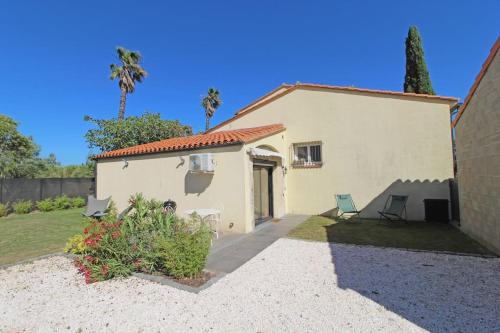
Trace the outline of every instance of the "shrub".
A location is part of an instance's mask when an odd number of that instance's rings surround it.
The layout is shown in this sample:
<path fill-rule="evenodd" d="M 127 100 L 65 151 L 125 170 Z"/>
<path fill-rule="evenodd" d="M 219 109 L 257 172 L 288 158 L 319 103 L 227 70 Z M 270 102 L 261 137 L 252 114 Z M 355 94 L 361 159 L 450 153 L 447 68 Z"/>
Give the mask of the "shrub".
<path fill-rule="evenodd" d="M 118 218 L 118 212 L 115 204 L 113 200 L 111 199 L 109 202 L 108 208 L 107 208 L 106 212 L 107 214 L 102 219 L 110 223 L 115 222 Z"/>
<path fill-rule="evenodd" d="M 13 205 L 13 209 L 16 214 L 27 214 L 31 212 L 33 205 L 32 201 L 30 200 L 22 200 L 15 202 Z"/>
<path fill-rule="evenodd" d="M 134 250 L 129 244 L 127 239 L 121 231 L 121 222 L 110 223 L 105 221 L 94 220 L 84 229 L 83 242 L 85 247 L 84 254 L 76 262 L 77 267 L 84 275 L 87 283 L 105 280 L 110 278 L 129 275 L 132 271 L 132 263 L 134 259 Z"/>
<path fill-rule="evenodd" d="M 85 279 L 86 283 L 91 283 L 106 280 L 115 277 L 125 277 L 130 275 L 133 271 L 131 266 L 128 266 L 119 260 L 114 258 L 108 259 L 100 259 L 99 257 L 95 257 L 91 255 L 86 255 L 81 258 L 75 260 L 75 264 L 78 268 L 80 272 L 84 274 Z"/>
<path fill-rule="evenodd" d="M 184 223 L 177 228 L 170 239 L 159 239 L 158 246 L 164 266 L 168 274 L 177 278 L 182 278 L 186 277 L 193 278 L 199 276 L 205 265 L 211 243 L 211 231 L 205 224 L 201 224 L 193 229 L 191 223 Z"/>
<path fill-rule="evenodd" d="M 76 197 L 71 199 L 71 206 L 74 208 L 80 208 L 85 206 L 85 199 L 81 197 Z"/>
<path fill-rule="evenodd" d="M 54 210 L 54 201 L 50 198 L 46 198 L 48 199 L 41 200 L 36 202 L 36 206 L 40 211 L 45 212 L 51 211 Z"/>
<path fill-rule="evenodd" d="M 69 240 L 65 249 L 68 252 L 81 254 L 75 264 L 84 276 L 87 283 L 105 280 L 110 278 L 130 275 L 132 271 L 152 272 L 166 272 L 175 277 L 194 277 L 199 275 L 205 264 L 211 241 L 211 230 L 198 219 L 185 221 L 163 211 L 162 203 L 156 200 L 146 200 L 142 195 L 138 194 L 130 198 L 131 211 L 123 219 L 117 220 L 116 211 L 111 205 L 107 216 L 100 220 L 89 220 L 88 224 L 83 231 L 83 235 L 76 235 Z"/>
<path fill-rule="evenodd" d="M 83 235 L 79 234 L 75 234 L 77 235 L 72 236 L 67 242 L 64 249 L 64 252 L 69 253 L 78 254 L 82 254 L 84 253 L 86 248 Z"/>
<path fill-rule="evenodd" d="M 8 204 L 4 204 L 0 203 L 0 217 L 3 217 L 7 215 L 8 213 Z"/>
<path fill-rule="evenodd" d="M 163 207 L 161 202 L 156 200 L 145 200 L 141 194 L 137 194 L 129 200 L 131 209 L 130 213 L 123 218 L 124 226 L 124 231 L 128 234 L 133 234 L 137 232 L 149 234 L 153 236 L 162 235 L 166 237 L 170 236 L 172 231 L 172 227 L 175 223 L 177 219 L 175 215 L 171 214 L 165 214 L 163 211 Z"/>
<path fill-rule="evenodd" d="M 65 195 L 63 195 L 56 197 L 54 200 L 54 207 L 59 210 L 71 208 L 72 204 L 71 199 Z"/>

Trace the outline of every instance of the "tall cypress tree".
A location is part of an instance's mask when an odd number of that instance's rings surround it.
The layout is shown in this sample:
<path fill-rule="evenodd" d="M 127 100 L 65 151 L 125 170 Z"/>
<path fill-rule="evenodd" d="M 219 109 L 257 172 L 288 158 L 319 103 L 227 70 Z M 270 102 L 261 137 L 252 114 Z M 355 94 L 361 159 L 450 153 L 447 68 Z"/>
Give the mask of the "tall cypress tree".
<path fill-rule="evenodd" d="M 406 72 L 404 86 L 404 91 L 409 93 L 426 94 L 435 95 L 430 78 L 426 63 L 424 57 L 424 53 L 421 38 L 416 26 L 410 26 L 406 40 Z"/>

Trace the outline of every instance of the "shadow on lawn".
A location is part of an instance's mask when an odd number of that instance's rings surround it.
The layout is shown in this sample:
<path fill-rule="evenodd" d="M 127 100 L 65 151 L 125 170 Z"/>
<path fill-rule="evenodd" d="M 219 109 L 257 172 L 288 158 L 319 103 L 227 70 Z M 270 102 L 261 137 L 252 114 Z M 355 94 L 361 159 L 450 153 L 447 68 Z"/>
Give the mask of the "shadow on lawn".
<path fill-rule="evenodd" d="M 420 229 L 425 222 L 396 222 L 391 224 L 372 220 L 370 226 L 363 226 L 364 221 L 355 219 L 325 226 L 338 286 L 343 289 L 353 290 L 420 327 L 432 332 L 441 331 L 480 331 L 488 327 L 495 327 L 494 311 L 490 306 L 496 303 L 490 287 L 495 284 L 492 274 L 483 271 L 475 272 L 474 265 L 478 262 L 491 259 L 429 253 L 421 253 L 373 247 L 353 247 L 337 244 L 342 243 L 369 244 L 378 246 L 401 247 L 402 242 L 415 243 L 424 233 Z M 434 238 L 439 238 L 442 234 L 438 225 Z M 379 237 L 382 232 L 387 232 L 388 237 Z M 431 248 L 436 242 L 432 239 L 428 244 Z M 451 226 L 443 225 L 443 231 Z M 438 281 L 454 281 L 442 284 Z M 392 239 L 403 236 L 407 239 Z M 407 230 L 416 230 L 414 234 Z M 485 311 L 489 311 L 489 315 L 485 315 Z M 362 230 L 366 231 L 356 236 Z"/>

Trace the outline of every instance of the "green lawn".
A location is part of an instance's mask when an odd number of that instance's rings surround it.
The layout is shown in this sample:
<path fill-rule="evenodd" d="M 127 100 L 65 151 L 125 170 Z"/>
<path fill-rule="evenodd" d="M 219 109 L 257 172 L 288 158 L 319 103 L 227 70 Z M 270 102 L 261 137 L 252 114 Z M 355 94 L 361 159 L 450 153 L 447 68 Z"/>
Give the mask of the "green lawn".
<path fill-rule="evenodd" d="M 10 215 L 6 217 L 0 218 L 0 265 L 5 264 L 14 263 L 18 261 L 31 258 L 45 254 L 61 251 L 69 237 L 82 231 L 84 219 L 81 215 L 83 209 L 79 208 L 44 213 L 40 212 L 35 212 L 24 215 Z"/>
<path fill-rule="evenodd" d="M 337 220 L 320 216 L 312 216 L 306 221 L 299 225 L 288 234 L 289 237 L 311 240 L 351 244 L 413 249 L 443 251 L 493 255 L 488 250 L 453 226 L 447 224 L 423 222 L 389 222 L 369 219 Z"/>

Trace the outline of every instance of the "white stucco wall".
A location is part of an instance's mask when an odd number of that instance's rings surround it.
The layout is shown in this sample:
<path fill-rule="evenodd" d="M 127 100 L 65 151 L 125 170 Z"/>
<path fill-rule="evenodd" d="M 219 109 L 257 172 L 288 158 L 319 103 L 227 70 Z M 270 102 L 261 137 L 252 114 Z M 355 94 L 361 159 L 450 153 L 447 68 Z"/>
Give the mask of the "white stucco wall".
<path fill-rule="evenodd" d="M 127 168 L 123 169 L 124 163 L 121 158 L 97 160 L 97 198 L 105 198 L 111 196 L 120 211 L 124 210 L 127 206 L 130 195 L 140 192 L 147 198 L 153 198 L 164 201 L 171 199 L 177 203 L 177 213 L 182 216 L 185 210 L 192 209 L 206 208 L 219 209 L 222 213 L 222 230 L 234 232 L 249 232 L 249 227 L 246 213 L 247 207 L 245 195 L 248 179 L 243 176 L 247 167 L 248 156 L 241 145 L 230 146 L 208 149 L 124 157 L 129 163 Z M 213 153 L 216 165 L 214 175 L 189 173 L 189 155 L 196 153 Z M 231 223 L 235 224 L 233 228 L 229 227 Z"/>
<path fill-rule="evenodd" d="M 240 233 L 249 232 L 254 229 L 254 222 L 252 156 L 248 155 L 248 150 L 252 147 L 266 146 L 275 149 L 283 149 L 284 140 L 283 133 L 278 133 L 244 145 L 236 145 L 216 148 L 177 152 L 124 157 L 128 164 L 128 168 L 123 168 L 124 164 L 122 158 L 102 159 L 97 162 L 97 198 L 102 199 L 111 196 L 120 212 L 128 207 L 128 200 L 133 193 L 141 193 L 147 198 L 153 198 L 164 201 L 171 199 L 177 203 L 177 212 L 181 217 L 187 209 L 211 208 L 221 210 L 221 226 L 223 231 Z M 284 170 L 280 158 L 271 158 L 276 164 L 273 173 L 274 216 L 281 217 L 286 213 L 285 200 Z M 212 153 L 216 164 L 213 175 L 192 173 L 188 172 L 189 162 L 189 154 Z"/>
<path fill-rule="evenodd" d="M 450 102 L 397 96 L 335 91 L 312 88 L 298 89 L 259 108 L 217 129 L 222 130 L 259 126 L 281 122 L 286 128 L 280 150 L 287 158 L 285 183 L 286 193 L 286 212 L 291 213 L 317 214 L 327 212 L 335 207 L 334 193 L 351 193 L 358 207 L 363 208 L 365 217 L 375 217 L 389 194 L 409 194 L 408 219 L 420 220 L 424 218 L 423 198 L 449 198 L 448 179 L 453 177 L 453 168 L 449 114 Z M 322 141 L 323 167 L 306 169 L 293 168 L 290 163 L 293 143 Z"/>

